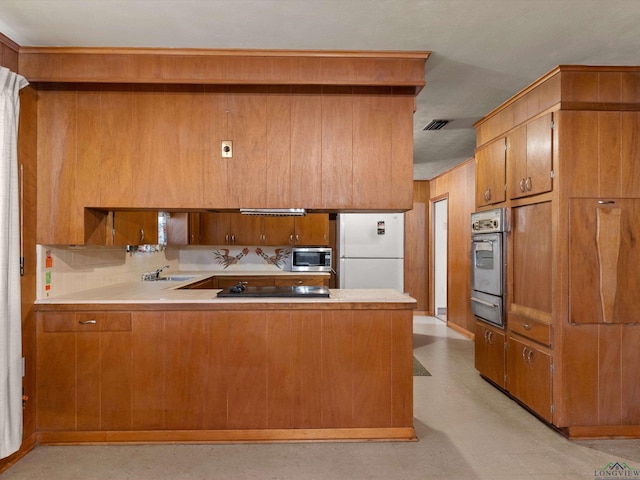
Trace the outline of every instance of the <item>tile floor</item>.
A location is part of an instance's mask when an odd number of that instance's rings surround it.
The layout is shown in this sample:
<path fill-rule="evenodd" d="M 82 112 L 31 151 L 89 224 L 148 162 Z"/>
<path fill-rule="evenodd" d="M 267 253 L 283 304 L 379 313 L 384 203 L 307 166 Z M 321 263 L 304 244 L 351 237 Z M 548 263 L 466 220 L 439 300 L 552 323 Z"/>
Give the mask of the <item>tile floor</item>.
<path fill-rule="evenodd" d="M 640 440 L 568 441 L 480 378 L 473 366 L 473 343 L 433 317 L 416 317 L 414 323 L 415 356 L 433 375 L 428 377 L 414 377 L 415 428 L 420 441 L 409 443 L 323 443 L 287 444 L 89 446 L 39 447 L 0 476 L 0 480 L 35 479 L 94 480 L 232 479 L 305 480 L 378 479 L 382 480 L 411 479 L 571 480 L 600 478 L 598 472 L 611 462 L 623 462 L 635 469 L 640 468 Z"/>

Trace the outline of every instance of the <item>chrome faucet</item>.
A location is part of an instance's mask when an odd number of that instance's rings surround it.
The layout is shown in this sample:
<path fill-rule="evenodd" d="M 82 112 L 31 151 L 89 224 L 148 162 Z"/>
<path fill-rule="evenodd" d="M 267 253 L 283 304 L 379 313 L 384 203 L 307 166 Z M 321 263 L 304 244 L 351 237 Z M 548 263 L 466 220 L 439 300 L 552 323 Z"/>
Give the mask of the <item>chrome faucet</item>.
<path fill-rule="evenodd" d="M 169 265 L 166 265 L 166 266 L 159 268 L 155 271 L 155 279 L 158 279 L 160 275 L 160 274 L 164 269 L 169 268 Z"/>

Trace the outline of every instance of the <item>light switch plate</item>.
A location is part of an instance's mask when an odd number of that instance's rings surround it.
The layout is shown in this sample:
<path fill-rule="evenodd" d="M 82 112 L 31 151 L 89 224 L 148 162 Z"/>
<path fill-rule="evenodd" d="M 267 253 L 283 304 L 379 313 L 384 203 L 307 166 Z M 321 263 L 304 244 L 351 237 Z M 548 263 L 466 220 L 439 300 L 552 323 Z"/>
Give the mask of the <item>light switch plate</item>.
<path fill-rule="evenodd" d="M 222 159 L 223 158 L 232 158 L 233 153 L 232 152 L 232 141 L 222 141 L 221 152 Z"/>

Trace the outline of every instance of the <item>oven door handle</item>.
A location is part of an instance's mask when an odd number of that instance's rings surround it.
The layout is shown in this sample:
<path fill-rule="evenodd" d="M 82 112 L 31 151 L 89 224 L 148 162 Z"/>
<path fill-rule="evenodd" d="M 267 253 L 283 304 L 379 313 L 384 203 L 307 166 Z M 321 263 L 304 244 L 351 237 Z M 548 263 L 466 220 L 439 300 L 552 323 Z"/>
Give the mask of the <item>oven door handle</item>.
<path fill-rule="evenodd" d="M 494 243 L 494 240 L 472 240 L 472 243 L 476 244 L 483 243 L 487 243 L 491 245 L 495 244 Z"/>
<path fill-rule="evenodd" d="M 493 308 L 497 308 L 500 306 L 497 304 L 491 303 L 472 296 L 471 299 L 471 300 L 486 306 Z"/>

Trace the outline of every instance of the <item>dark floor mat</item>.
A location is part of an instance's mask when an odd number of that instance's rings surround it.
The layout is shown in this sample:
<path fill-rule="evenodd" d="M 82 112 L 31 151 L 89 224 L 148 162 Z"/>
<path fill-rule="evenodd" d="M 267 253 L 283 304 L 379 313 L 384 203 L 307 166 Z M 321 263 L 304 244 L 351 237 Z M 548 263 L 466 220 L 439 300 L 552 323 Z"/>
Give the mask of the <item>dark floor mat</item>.
<path fill-rule="evenodd" d="M 431 376 L 430 372 L 414 357 L 413 358 L 413 376 Z"/>

